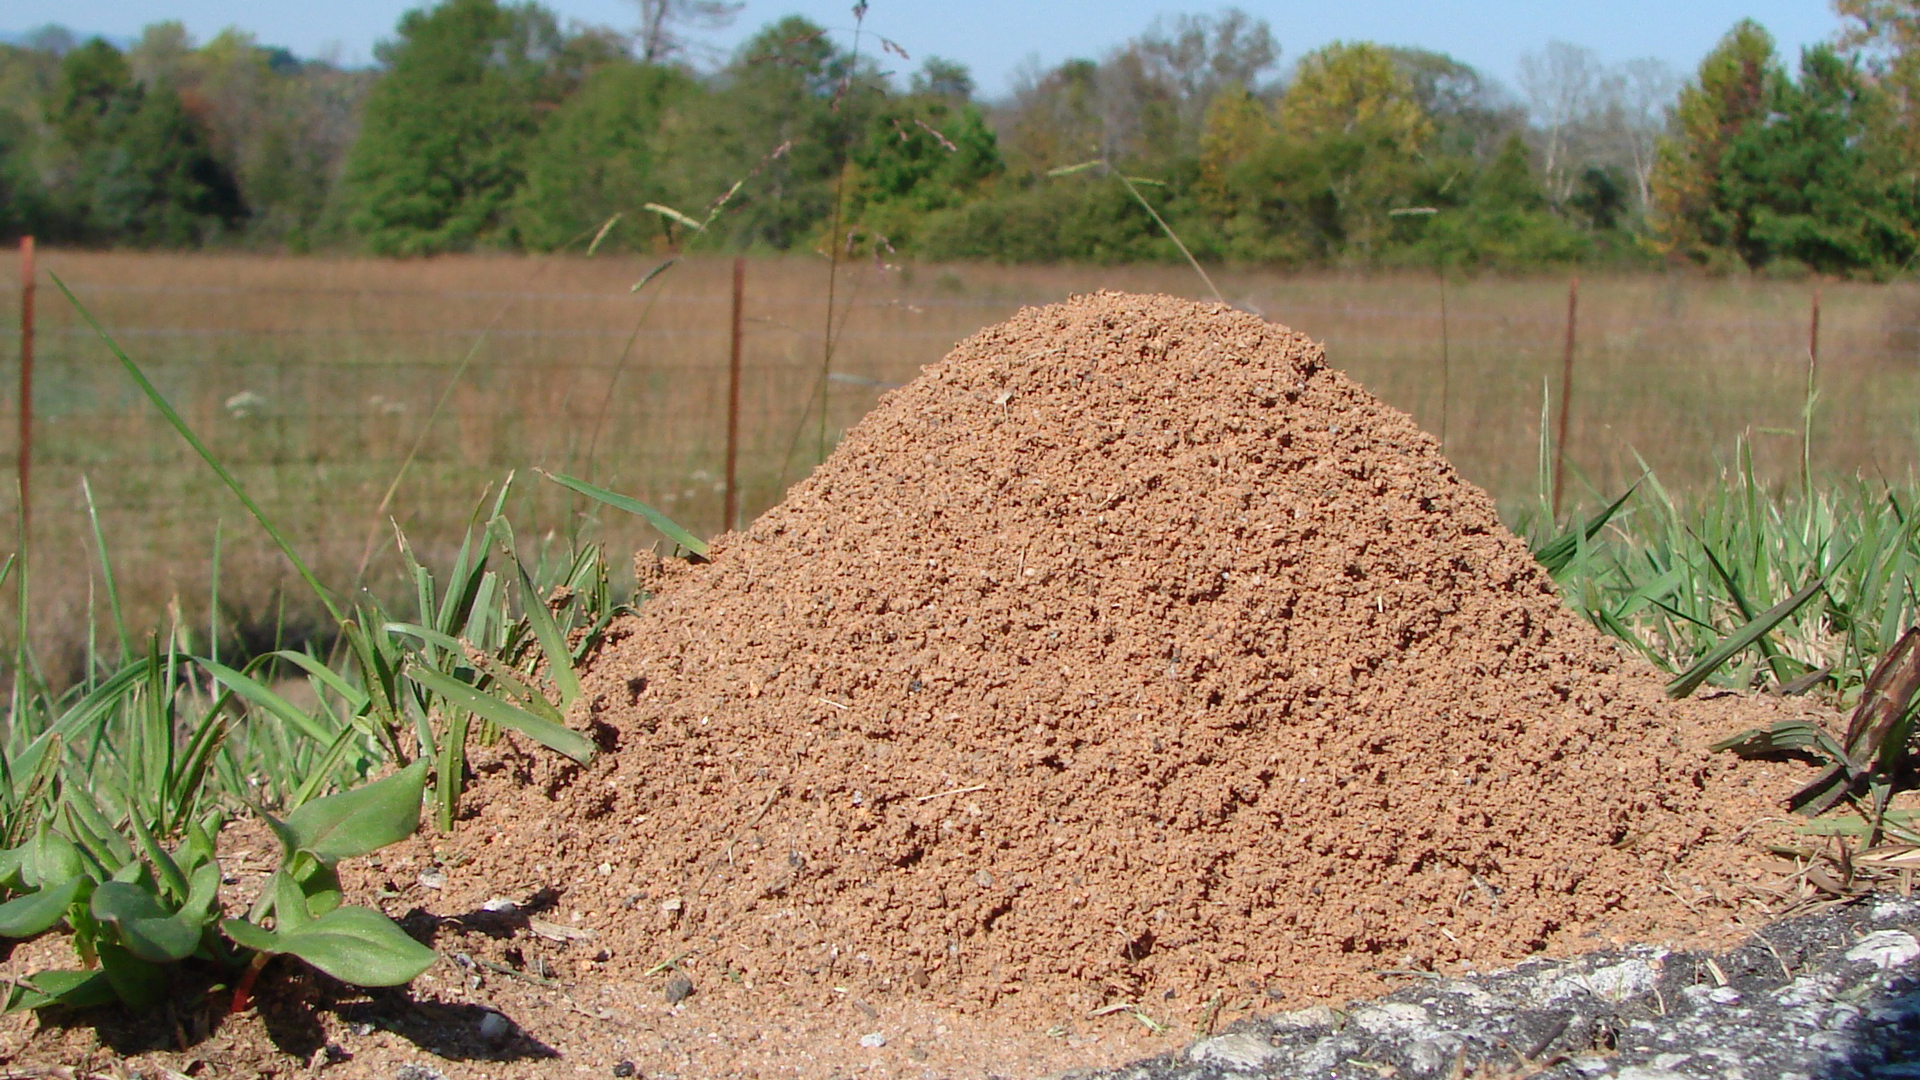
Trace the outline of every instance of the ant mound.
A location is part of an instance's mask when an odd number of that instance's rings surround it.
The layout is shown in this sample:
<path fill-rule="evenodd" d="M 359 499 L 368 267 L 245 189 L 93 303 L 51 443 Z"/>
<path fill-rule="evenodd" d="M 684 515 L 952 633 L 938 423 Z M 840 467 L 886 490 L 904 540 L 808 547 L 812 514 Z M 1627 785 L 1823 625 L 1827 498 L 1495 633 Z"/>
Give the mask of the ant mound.
<path fill-rule="evenodd" d="M 474 878 L 557 888 L 598 927 L 608 972 L 633 978 L 669 959 L 704 985 L 744 984 L 1054 1016 L 1071 1005 L 1245 998 L 1251 986 L 1317 999 L 1378 989 L 1378 971 L 1497 963 L 1529 952 L 1707 927 L 1736 903 L 1747 860 L 1719 789 L 1745 793 L 1739 813 L 1764 814 L 1766 802 L 1702 747 L 1703 711 L 1736 723 L 1764 707 L 1735 700 L 1683 707 L 1665 701 L 1655 676 L 1570 612 L 1483 492 L 1459 478 L 1431 437 L 1334 370 L 1311 339 L 1223 306 L 1104 292 L 1024 312 L 973 337 L 879 405 L 819 470 L 743 533 L 722 538 L 706 565 L 673 564 L 652 577 L 653 598 L 614 628 L 571 718 L 612 750 L 583 771 L 522 758 L 517 779 L 485 781 Z"/>

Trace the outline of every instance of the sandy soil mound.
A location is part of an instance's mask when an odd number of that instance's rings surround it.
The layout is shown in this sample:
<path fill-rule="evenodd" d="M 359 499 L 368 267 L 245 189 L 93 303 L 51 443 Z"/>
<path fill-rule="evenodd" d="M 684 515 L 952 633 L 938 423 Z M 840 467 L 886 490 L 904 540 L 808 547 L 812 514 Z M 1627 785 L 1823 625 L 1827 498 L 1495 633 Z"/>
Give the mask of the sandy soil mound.
<path fill-rule="evenodd" d="M 591 671 L 577 717 L 618 749 L 578 775 L 538 758 L 538 774 L 482 784 L 482 824 L 461 855 L 460 876 L 500 893 L 559 887 L 574 918 L 597 928 L 602 974 L 627 979 L 670 959 L 700 982 L 895 1001 L 920 999 L 1021 1017 L 1079 1015 L 1110 1002 L 1198 1003 L 1267 989 L 1295 1001 L 1369 992 L 1381 970 L 1496 962 L 1569 941 L 1667 934 L 1723 918 L 1741 871 L 1726 822 L 1765 807 L 1708 793 L 1731 766 L 1701 750 L 1699 708 L 1665 702 L 1656 679 L 1569 612 L 1484 494 L 1458 477 L 1429 436 L 1332 369 L 1309 338 L 1218 305 L 1105 293 L 1023 313 L 974 337 L 882 404 L 787 502 L 717 547 L 710 566 L 672 565 Z"/>

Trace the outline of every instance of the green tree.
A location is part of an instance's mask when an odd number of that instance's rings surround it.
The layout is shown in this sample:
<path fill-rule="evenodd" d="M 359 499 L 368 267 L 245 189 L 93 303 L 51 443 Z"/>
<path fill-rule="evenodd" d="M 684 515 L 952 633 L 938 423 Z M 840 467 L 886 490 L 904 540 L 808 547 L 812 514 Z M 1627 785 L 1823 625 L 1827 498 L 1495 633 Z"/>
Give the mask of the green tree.
<path fill-rule="evenodd" d="M 1739 22 L 1701 63 L 1695 82 L 1682 90 L 1673 114 L 1673 135 L 1661 143 L 1650 183 L 1657 243 L 1670 255 L 1707 266 L 1733 266 L 1745 226 L 1721 197 L 1725 155 L 1744 129 L 1764 116 L 1786 76 L 1776 56 L 1772 37 L 1752 19 Z"/>
<path fill-rule="evenodd" d="M 930 214 L 956 207 L 976 197 L 987 183 L 1005 171 L 995 136 L 976 107 L 942 95 L 923 93 L 888 102 L 875 112 L 861 141 L 853 148 L 849 215 L 876 243 L 908 248 L 920 223 Z"/>
<path fill-rule="evenodd" d="M 628 246 L 659 234 L 662 220 L 642 209 L 646 203 L 671 200 L 660 166 L 660 126 L 666 110 L 699 91 L 696 83 L 678 68 L 621 61 L 599 68 L 581 88 L 548 116 L 530 147 L 525 183 L 516 200 L 514 220 L 517 235 L 524 245 L 548 251 L 593 232 L 618 213 L 626 219 L 609 236 L 609 242 Z"/>
<path fill-rule="evenodd" d="M 100 38 L 93 38 L 67 54 L 61 62 L 59 78 L 48 107 L 49 122 L 62 139 L 71 146 L 82 147 L 95 141 L 109 115 L 122 101 L 134 84 L 129 66 L 120 50 Z"/>
<path fill-rule="evenodd" d="M 184 247 L 205 243 L 241 225 L 246 213 L 234 176 L 212 152 L 204 129 L 185 109 L 177 92 L 163 82 L 150 88 L 134 85 L 109 109 L 85 155 L 85 173 L 89 182 L 88 228 L 103 238 L 139 246 Z"/>
<path fill-rule="evenodd" d="M 819 239 L 831 217 L 838 174 L 847 166 L 851 148 L 883 96 L 883 83 L 872 63 L 839 48 L 823 28 L 796 15 L 766 26 L 744 44 L 712 82 L 712 91 L 690 98 L 668 115 L 662 129 L 662 170 L 675 207 L 700 218 L 716 200 L 727 196 L 725 211 L 708 229 L 711 244 L 783 250 Z"/>
<path fill-rule="evenodd" d="M 1241 182 L 1262 193 L 1265 215 L 1273 231 L 1302 233 L 1302 243 L 1288 245 L 1289 260 L 1306 253 L 1320 260 L 1344 253 L 1368 262 L 1378 259 L 1394 238 L 1394 210 L 1409 205 L 1421 167 L 1421 152 L 1435 128 L 1415 95 L 1415 87 L 1391 52 L 1371 43 L 1335 43 L 1303 56 L 1280 104 L 1279 125 L 1282 136 L 1240 173 Z"/>
<path fill-rule="evenodd" d="M 1729 226 L 1728 242 L 1749 266 L 1761 267 L 1780 260 L 1833 274 L 1864 268 L 1883 273 L 1906 263 L 1916 250 L 1916 217 L 1911 184 L 1901 184 L 1896 173 L 1910 167 L 1873 138 L 1888 104 L 1886 96 L 1864 79 L 1857 65 L 1840 57 L 1831 46 L 1819 45 L 1804 51 L 1798 82 L 1776 81 L 1766 113 L 1740 128 L 1727 147 L 1715 200 Z"/>
<path fill-rule="evenodd" d="M 1487 166 L 1458 184 L 1464 196 L 1450 205 L 1436 192 L 1429 192 L 1430 201 L 1442 203 L 1438 213 L 1407 219 L 1404 228 L 1419 239 L 1413 246 L 1420 263 L 1517 269 L 1574 261 L 1590 253 L 1592 241 L 1551 212 L 1541 176 L 1535 167 L 1532 153 L 1521 133 L 1510 133 Z"/>
<path fill-rule="evenodd" d="M 231 172 L 213 151 L 204 125 L 186 109 L 174 85 L 157 75 L 152 85 L 136 81 L 123 54 L 97 38 L 65 55 L 47 110 L 48 121 L 63 145 L 56 173 L 61 207 L 79 239 L 144 246 L 192 246 L 232 232 L 244 218 L 244 205 Z"/>
<path fill-rule="evenodd" d="M 500 239 L 525 170 L 525 154 L 543 108 L 557 104 L 566 87 L 557 77 L 564 43 L 553 15 L 532 3 L 502 5 L 493 0 L 445 0 L 436 7 L 408 12 L 400 21 L 397 40 L 380 48 L 385 73 L 369 92 L 361 132 L 348 161 L 345 178 L 351 226 L 375 253 L 412 255 L 457 250 Z"/>

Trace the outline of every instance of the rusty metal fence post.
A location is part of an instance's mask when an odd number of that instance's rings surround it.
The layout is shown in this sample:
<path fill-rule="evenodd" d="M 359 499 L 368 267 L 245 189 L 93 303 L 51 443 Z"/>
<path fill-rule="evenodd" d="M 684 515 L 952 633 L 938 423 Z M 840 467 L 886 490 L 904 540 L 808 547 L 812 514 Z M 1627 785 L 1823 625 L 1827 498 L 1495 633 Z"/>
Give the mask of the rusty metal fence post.
<path fill-rule="evenodd" d="M 31 235 L 20 238 L 21 301 L 17 476 L 21 534 L 23 546 L 28 535 L 31 517 L 30 478 L 32 446 L 33 392 L 34 297 L 36 284 L 34 239 Z"/>
<path fill-rule="evenodd" d="M 738 450 L 741 379 L 744 284 L 746 260 L 738 256 L 733 265 L 727 433 L 725 464 L 725 489 L 722 531 L 736 528 L 738 506 L 736 474 Z"/>
<path fill-rule="evenodd" d="M 1579 280 L 1576 276 L 1570 283 L 1567 303 L 1560 407 L 1558 417 L 1552 490 L 1552 513 L 1557 521 L 1561 510 L 1571 411 L 1576 339 L 1576 321 Z"/>

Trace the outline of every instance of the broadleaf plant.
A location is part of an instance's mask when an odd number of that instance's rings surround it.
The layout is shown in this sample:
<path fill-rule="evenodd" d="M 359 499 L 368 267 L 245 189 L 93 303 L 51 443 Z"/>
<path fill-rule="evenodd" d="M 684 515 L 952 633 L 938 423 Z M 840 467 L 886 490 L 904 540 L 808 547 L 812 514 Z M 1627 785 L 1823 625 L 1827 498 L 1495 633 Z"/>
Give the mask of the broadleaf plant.
<path fill-rule="evenodd" d="M 0 852 L 0 882 L 18 895 L 0 904 L 0 937 L 30 938 L 66 922 L 83 969 L 41 971 L 15 985 L 6 1002 L 7 1010 L 100 1004 L 116 999 L 132 1007 L 147 1007 L 164 997 L 168 967 L 192 959 L 248 969 L 235 992 L 238 1006 L 261 967 L 274 955 L 289 954 L 344 982 L 370 987 L 407 983 L 433 963 L 437 955 L 372 908 L 343 906 L 336 866 L 340 859 L 371 853 L 407 838 L 417 828 L 428 779 L 428 763 L 424 759 L 373 783 L 306 802 L 283 820 L 258 810 L 281 841 L 281 857 L 258 902 L 245 918 L 224 918 L 218 898 L 222 877 L 208 829 L 195 822 L 176 851 L 162 850 L 145 823 L 129 826 L 140 853 L 116 830 L 117 846 L 91 837 L 101 851 L 129 853 L 112 863 L 88 858 L 84 847 L 45 823 L 28 843 Z M 86 812 L 63 814 L 65 825 L 85 831 Z M 68 791 L 66 809 L 82 804 L 86 796 Z"/>

